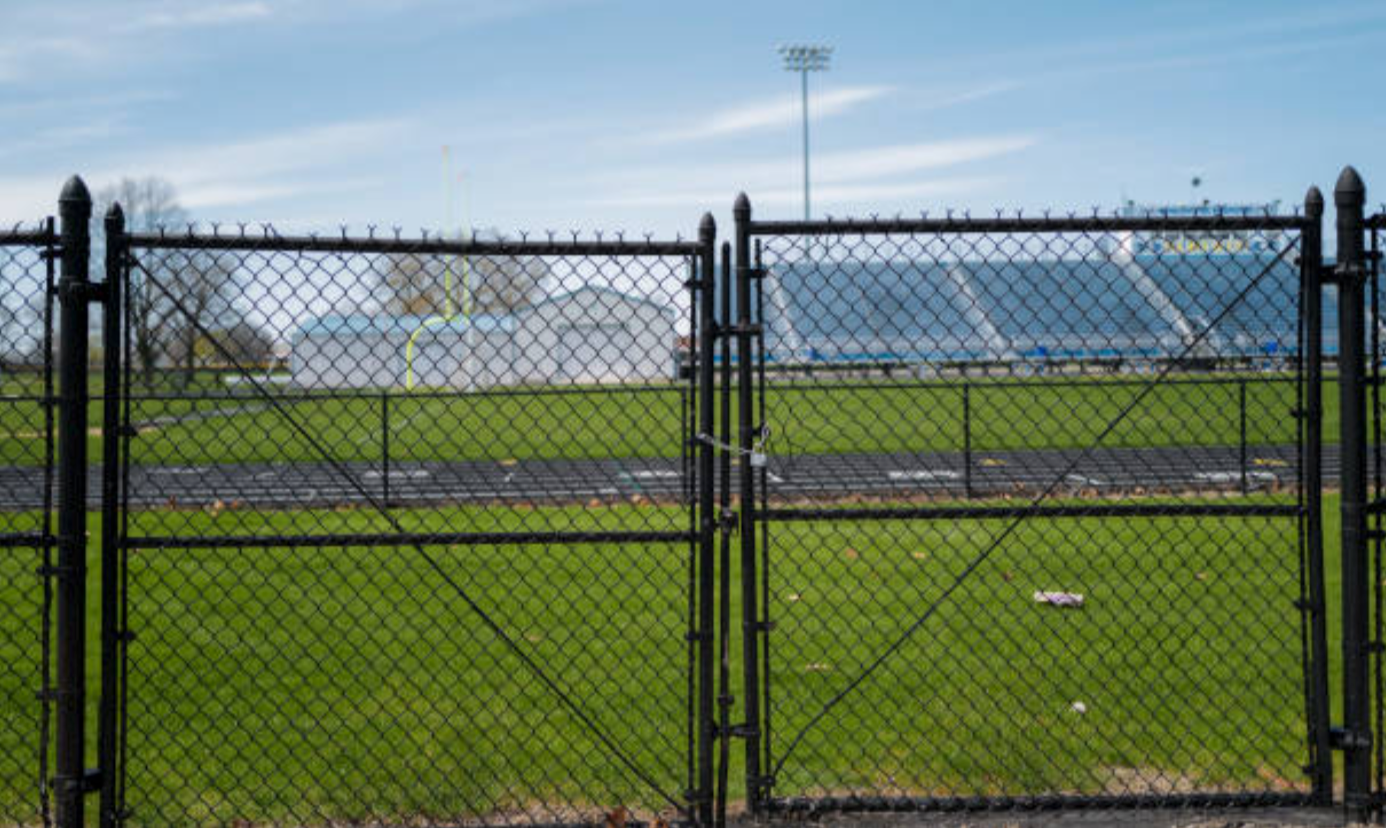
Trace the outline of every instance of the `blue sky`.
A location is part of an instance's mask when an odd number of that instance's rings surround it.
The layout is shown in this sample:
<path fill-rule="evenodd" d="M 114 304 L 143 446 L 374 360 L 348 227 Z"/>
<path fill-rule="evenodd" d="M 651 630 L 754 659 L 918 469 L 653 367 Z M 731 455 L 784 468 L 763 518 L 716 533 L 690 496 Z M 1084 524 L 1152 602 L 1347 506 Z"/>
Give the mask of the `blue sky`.
<path fill-rule="evenodd" d="M 1198 196 L 1218 201 L 1300 201 L 1311 182 L 1329 189 L 1342 164 L 1355 163 L 1366 179 L 1372 204 L 1386 197 L 1386 3 L 1378 2 L 869 2 L 637 2 L 633 0 L 120 0 L 0 0 L 0 222 L 27 220 L 49 213 L 64 176 L 80 171 L 95 188 L 122 175 L 168 177 L 198 220 L 271 221 L 289 230 L 401 225 L 409 233 L 444 225 L 448 210 L 441 146 L 450 145 L 454 222 L 501 228 L 694 232 L 701 211 L 713 210 L 725 228 L 736 191 L 747 190 L 760 216 L 794 216 L 801 212 L 798 81 L 779 67 L 777 44 L 822 41 L 836 47 L 831 72 L 813 77 L 815 214 L 1112 207 L 1125 197 L 1148 203 L 1188 201 L 1194 174 L 1205 179 Z"/>

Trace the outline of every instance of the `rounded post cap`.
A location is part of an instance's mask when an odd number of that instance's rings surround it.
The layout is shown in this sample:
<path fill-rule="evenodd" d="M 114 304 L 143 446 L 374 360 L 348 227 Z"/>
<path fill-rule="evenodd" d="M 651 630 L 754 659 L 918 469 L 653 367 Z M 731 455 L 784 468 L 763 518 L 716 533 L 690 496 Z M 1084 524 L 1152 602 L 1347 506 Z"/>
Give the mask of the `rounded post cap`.
<path fill-rule="evenodd" d="M 749 198 L 745 192 L 741 192 L 737 197 L 734 204 L 734 214 L 739 215 L 749 215 L 751 211 L 751 206 Z"/>
<path fill-rule="evenodd" d="M 108 209 L 105 215 L 105 222 L 108 224 L 116 223 L 123 224 L 125 216 L 122 208 L 119 202 L 113 202 Z"/>
<path fill-rule="evenodd" d="M 705 212 L 701 219 L 699 227 L 699 234 L 701 239 L 705 241 L 715 238 L 716 228 L 716 222 L 711 212 Z"/>
<path fill-rule="evenodd" d="M 1352 206 L 1365 204 L 1365 185 L 1355 168 L 1350 165 L 1343 169 L 1335 185 L 1335 204 L 1339 206 Z"/>
<path fill-rule="evenodd" d="M 1308 217 L 1313 218 L 1317 218 L 1323 215 L 1325 207 L 1325 201 L 1322 192 L 1316 185 L 1312 185 L 1307 192 L 1304 200 L 1305 212 Z"/>
<path fill-rule="evenodd" d="M 67 181 L 62 189 L 59 201 L 63 203 L 85 203 L 89 205 L 92 199 L 86 184 L 79 175 L 73 175 Z"/>

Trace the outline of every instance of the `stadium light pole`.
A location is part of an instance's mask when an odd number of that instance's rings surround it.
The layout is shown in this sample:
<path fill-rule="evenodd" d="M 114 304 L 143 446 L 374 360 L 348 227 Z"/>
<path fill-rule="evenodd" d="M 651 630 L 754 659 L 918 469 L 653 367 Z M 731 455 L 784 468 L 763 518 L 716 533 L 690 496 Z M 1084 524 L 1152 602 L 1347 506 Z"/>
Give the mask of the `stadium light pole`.
<path fill-rule="evenodd" d="M 801 79 L 803 158 L 804 218 L 810 220 L 809 120 L 808 107 L 808 76 L 810 72 L 827 70 L 833 47 L 822 45 L 783 45 L 778 50 L 783 60 L 785 71 L 799 72 Z"/>

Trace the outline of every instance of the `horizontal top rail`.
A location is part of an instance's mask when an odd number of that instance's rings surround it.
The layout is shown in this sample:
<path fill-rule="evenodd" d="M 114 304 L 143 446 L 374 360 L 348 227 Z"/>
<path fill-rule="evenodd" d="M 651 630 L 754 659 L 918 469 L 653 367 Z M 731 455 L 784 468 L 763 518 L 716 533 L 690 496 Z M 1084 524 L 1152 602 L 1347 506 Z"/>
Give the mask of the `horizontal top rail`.
<path fill-rule="evenodd" d="M 805 220 L 753 220 L 745 224 L 751 235 L 796 235 L 883 234 L 887 233 L 916 234 L 1030 232 L 1187 231 L 1214 230 L 1300 230 L 1311 222 L 1303 215 L 1264 215 L 1236 214 L 1199 216 L 1058 216 L 974 218 L 964 217 L 926 218 L 889 218 Z"/>
<path fill-rule="evenodd" d="M 262 233 L 245 232 L 232 235 L 197 233 L 132 233 L 125 236 L 128 246 L 141 249 L 262 251 L 316 253 L 487 255 L 502 256 L 691 256 L 703 253 L 704 247 L 696 241 L 682 240 L 609 239 L 605 240 L 563 240 L 555 238 L 515 240 L 465 240 L 434 238 L 360 237 L 316 235 L 287 236 L 267 231 Z"/>
<path fill-rule="evenodd" d="M 1386 229 L 1386 212 L 1382 212 L 1369 216 L 1366 220 L 1366 226 L 1370 229 Z"/>
<path fill-rule="evenodd" d="M 45 227 L 30 229 L 0 229 L 0 246 L 32 246 L 57 244 L 58 235 L 50 225 Z"/>

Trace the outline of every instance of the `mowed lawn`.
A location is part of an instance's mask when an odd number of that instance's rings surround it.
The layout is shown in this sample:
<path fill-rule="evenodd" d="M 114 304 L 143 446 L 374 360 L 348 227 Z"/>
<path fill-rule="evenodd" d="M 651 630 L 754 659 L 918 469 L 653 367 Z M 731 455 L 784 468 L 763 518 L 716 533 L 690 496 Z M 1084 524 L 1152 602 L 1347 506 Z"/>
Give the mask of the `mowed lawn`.
<path fill-rule="evenodd" d="M 195 389 L 200 399 L 174 389 L 136 390 L 130 415 L 138 430 L 130 451 L 135 464 L 182 464 L 320 461 L 325 447 L 336 460 L 377 462 L 388 452 L 392 461 L 677 457 L 691 426 L 688 387 L 674 384 L 634 387 L 503 389 L 470 393 L 384 391 L 308 393 L 278 389 L 274 406 L 245 387 L 234 394 L 209 379 Z M 770 385 L 765 398 L 773 448 L 790 454 L 961 450 L 968 440 L 976 451 L 1086 446 L 1142 392 L 1148 377 L 1121 376 L 888 382 L 860 380 L 788 382 Z M 1296 425 L 1291 413 L 1297 404 L 1294 378 L 1285 374 L 1184 374 L 1149 392 L 1104 441 L 1104 446 L 1238 445 L 1244 428 L 1250 445 L 1293 443 Z M 0 464 L 38 465 L 44 456 L 44 412 L 33 396 L 36 382 L 11 379 L 0 390 Z M 1326 440 L 1337 440 L 1337 389 L 1331 381 L 1324 390 Z M 91 456 L 99 457 L 100 404 L 91 404 Z"/>
<path fill-rule="evenodd" d="M 129 801 L 137 824 L 245 821 L 249 824 L 524 816 L 550 820 L 622 805 L 646 815 L 666 807 L 467 605 L 474 600 L 636 768 L 670 795 L 686 789 L 689 550 L 682 543 L 289 549 L 140 549 L 129 556 Z M 1006 541 L 877 673 L 812 727 L 777 774 L 776 794 L 932 794 L 1302 789 L 1305 729 L 1300 663 L 1296 529 L 1287 518 L 1031 519 Z M 771 741 L 777 758 L 826 703 L 908 627 L 1005 525 L 1004 520 L 773 524 L 771 528 Z M 6 549 L 0 562 L 0 821 L 33 821 L 38 598 L 34 553 Z M 622 505 L 507 510 L 501 517 L 469 507 L 396 512 L 411 531 L 464 531 L 475 525 L 680 525 L 671 507 Z M 269 513 L 160 510 L 132 516 L 135 537 L 176 522 L 195 534 L 269 530 L 304 517 Z M 322 533 L 390 531 L 383 519 L 361 509 L 313 512 Z M 1036 589 L 1084 593 L 1083 609 L 1059 609 L 1034 603 Z M 1336 497 L 1326 500 L 1330 593 L 1336 593 Z M 742 797 L 740 748 L 733 751 L 733 798 Z"/>

